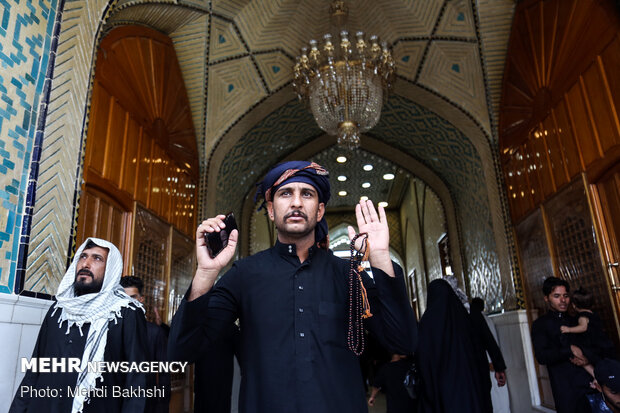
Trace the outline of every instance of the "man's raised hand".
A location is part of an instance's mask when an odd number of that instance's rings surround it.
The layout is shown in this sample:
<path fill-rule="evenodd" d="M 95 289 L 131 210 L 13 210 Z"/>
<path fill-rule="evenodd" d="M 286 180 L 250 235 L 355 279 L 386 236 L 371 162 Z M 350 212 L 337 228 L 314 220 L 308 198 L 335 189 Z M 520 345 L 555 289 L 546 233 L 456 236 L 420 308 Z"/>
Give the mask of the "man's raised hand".
<path fill-rule="evenodd" d="M 368 233 L 368 245 L 370 249 L 370 258 L 371 265 L 382 270 L 394 278 L 394 273 L 389 254 L 389 229 L 384 208 L 379 205 L 378 214 L 371 200 L 360 200 L 355 209 L 356 213 L 357 225 L 359 229 L 359 233 Z M 349 239 L 353 239 L 356 233 L 354 228 L 349 225 L 348 230 Z M 362 239 L 358 238 L 355 246 L 359 251 L 362 247 Z"/>

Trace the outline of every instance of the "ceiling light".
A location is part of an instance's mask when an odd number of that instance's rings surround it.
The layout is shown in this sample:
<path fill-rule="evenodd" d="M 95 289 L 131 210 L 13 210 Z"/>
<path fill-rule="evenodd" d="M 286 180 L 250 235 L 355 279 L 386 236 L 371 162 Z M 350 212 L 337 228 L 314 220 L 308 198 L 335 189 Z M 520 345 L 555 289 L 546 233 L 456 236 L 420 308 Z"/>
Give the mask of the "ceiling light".
<path fill-rule="evenodd" d="M 366 171 L 371 171 L 373 169 L 373 165 L 369 164 L 367 164 L 363 166 L 363 169 Z"/>
<path fill-rule="evenodd" d="M 372 185 L 368 182 L 364 182 L 363 184 L 362 182 L 362 188 L 368 188 Z"/>
<path fill-rule="evenodd" d="M 338 194 L 339 196 L 343 196 L 343 197 L 347 195 L 347 192 L 345 191 L 339 191 Z"/>
<path fill-rule="evenodd" d="M 336 157 L 338 158 L 336 159 L 338 163 L 345 163 L 347 160 L 348 159 L 344 156 L 338 156 L 340 157 Z"/>
<path fill-rule="evenodd" d="M 385 208 L 388 206 L 388 203 L 384 201 L 380 202 L 379 202 L 378 206 Z"/>
<path fill-rule="evenodd" d="M 368 196 L 363 196 L 359 198 L 361 199 L 359 200 L 363 201 L 367 201 L 369 199 Z"/>
<path fill-rule="evenodd" d="M 343 182 L 347 180 L 347 177 L 343 175 L 341 175 L 337 177 L 338 181 L 339 181 Z"/>
<path fill-rule="evenodd" d="M 394 77 L 395 63 L 386 42 L 380 43 L 377 36 L 372 36 L 367 40 L 361 31 L 352 36 L 344 30 L 333 38 L 331 34 L 324 35 L 322 44 L 314 40 L 309 41 L 310 47 L 303 47 L 293 69 L 293 85 L 300 100 L 308 104 L 319 127 L 331 135 L 338 137 L 338 145 L 348 149 L 359 148 L 361 134 L 374 127 L 379 120 L 383 104 L 387 99 L 387 95 Z M 345 1 L 332 1 L 330 12 L 336 27 L 345 27 L 348 13 Z"/>
<path fill-rule="evenodd" d="M 395 175 L 390 173 L 386 173 L 388 174 L 384 174 L 383 177 L 384 180 L 393 180 L 395 177 Z"/>

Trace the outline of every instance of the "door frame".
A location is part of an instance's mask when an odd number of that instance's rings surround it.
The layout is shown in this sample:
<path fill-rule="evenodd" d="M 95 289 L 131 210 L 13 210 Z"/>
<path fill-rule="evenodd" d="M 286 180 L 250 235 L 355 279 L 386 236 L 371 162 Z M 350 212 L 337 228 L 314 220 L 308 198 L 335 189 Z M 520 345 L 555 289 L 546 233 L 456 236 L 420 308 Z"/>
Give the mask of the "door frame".
<path fill-rule="evenodd" d="M 617 169 L 620 169 L 620 146 L 615 146 L 606 155 L 606 157 L 593 164 L 582 176 L 594 225 L 595 232 L 602 266 L 606 275 L 606 285 L 610 300 L 612 304 L 616 331 L 608 333 L 616 335 L 616 341 L 620 341 L 620 271 L 616 268 L 615 278 L 609 263 L 613 260 L 620 260 L 620 256 L 613 258 L 614 242 L 610 237 L 609 230 L 605 216 L 604 207 L 602 204 L 598 184 Z M 615 247 L 620 251 L 620 244 Z M 620 243 L 620 239 L 616 242 Z"/>

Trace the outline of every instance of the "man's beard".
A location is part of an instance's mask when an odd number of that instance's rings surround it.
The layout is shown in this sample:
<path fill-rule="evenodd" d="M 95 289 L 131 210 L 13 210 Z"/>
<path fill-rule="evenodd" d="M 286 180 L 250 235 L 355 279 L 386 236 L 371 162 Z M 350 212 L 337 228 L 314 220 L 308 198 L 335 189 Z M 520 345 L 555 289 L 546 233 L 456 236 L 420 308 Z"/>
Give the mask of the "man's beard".
<path fill-rule="evenodd" d="M 82 269 L 77 272 L 73 286 L 75 295 L 78 296 L 91 293 L 96 293 L 100 292 L 103 283 L 103 279 L 97 281 L 94 277 L 94 274 L 90 271 L 86 269 Z M 78 281 L 78 277 L 81 275 L 89 275 L 92 279 L 91 283 L 86 283 L 83 281 Z"/>

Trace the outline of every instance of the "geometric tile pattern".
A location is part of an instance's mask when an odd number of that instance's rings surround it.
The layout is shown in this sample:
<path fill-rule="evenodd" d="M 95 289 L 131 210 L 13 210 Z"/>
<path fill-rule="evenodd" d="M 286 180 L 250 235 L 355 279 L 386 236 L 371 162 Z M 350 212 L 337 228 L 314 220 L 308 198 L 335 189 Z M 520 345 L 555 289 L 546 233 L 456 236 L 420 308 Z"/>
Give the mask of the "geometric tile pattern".
<path fill-rule="evenodd" d="M 424 182 L 415 178 L 410 180 L 401 211 L 404 228 L 402 235 L 407 237 L 406 242 L 406 273 L 414 277 L 413 283 L 417 292 L 424 292 L 427 288 L 427 282 L 442 277 L 442 269 L 437 242 L 442 234 L 446 233 L 446 223 L 443 205 L 433 190 Z M 421 314 L 426 307 L 426 294 L 418 294 L 418 308 Z"/>
<path fill-rule="evenodd" d="M 178 0 L 174 2 L 176 3 L 199 7 L 206 8 L 210 7 L 212 1 L 210 0 Z"/>
<path fill-rule="evenodd" d="M 477 43 L 457 43 L 445 41 L 433 41 L 430 46 L 427 57 L 428 63 L 424 65 L 419 80 L 421 84 L 441 94 L 456 104 L 467 109 L 484 127 L 486 131 L 490 132 L 489 116 L 487 111 L 486 98 L 478 51 Z"/>
<path fill-rule="evenodd" d="M 220 15 L 228 19 L 234 19 L 240 12 L 250 1 L 246 0 L 211 0 L 207 2 L 209 2 L 211 6 L 211 12 L 215 14 Z"/>
<path fill-rule="evenodd" d="M 137 24 L 149 27 L 156 27 L 160 31 L 167 33 L 172 33 L 197 18 L 206 14 L 198 11 L 193 8 L 179 7 L 173 4 L 134 4 L 137 2 L 131 2 L 128 4 L 120 4 L 120 1 L 112 8 L 112 12 L 107 22 L 106 27 L 133 24 Z"/>
<path fill-rule="evenodd" d="M 250 57 L 246 57 L 217 64 L 209 67 L 209 85 L 207 115 L 206 142 L 215 142 L 216 138 L 222 135 L 228 127 L 254 104 L 267 94 L 253 61 Z M 210 151 L 211 147 L 207 144 L 205 148 L 207 155 Z"/>
<path fill-rule="evenodd" d="M 395 57 L 396 71 L 399 76 L 403 76 L 409 80 L 414 81 L 421 61 L 427 46 L 429 40 L 413 40 L 409 41 L 400 41 L 395 44 L 393 48 L 393 53 Z"/>
<path fill-rule="evenodd" d="M 290 55 L 295 55 L 304 44 L 309 40 L 308 36 L 315 37 L 329 29 L 328 8 L 330 3 L 304 0 L 256 0 L 252 1 L 246 1 L 234 19 L 249 48 L 254 52 L 283 48 Z M 214 12 L 218 12 L 221 2 L 213 7 Z"/>
<path fill-rule="evenodd" d="M 192 117 L 197 137 L 201 142 L 205 132 L 205 105 L 204 92 L 207 79 L 207 39 L 203 34 L 208 30 L 209 20 L 209 15 L 203 15 L 174 32 L 170 35 L 176 51 L 179 64 L 185 84 L 189 102 L 192 113 Z M 200 155 L 199 159 L 204 160 L 204 145 L 197 144 Z"/>
<path fill-rule="evenodd" d="M 425 186 L 424 210 L 423 221 L 424 230 L 423 232 L 425 237 L 424 241 L 426 253 L 427 272 L 429 280 L 433 280 L 442 277 L 442 272 L 441 261 L 437 242 L 442 234 L 446 233 L 445 224 L 445 217 L 443 208 L 440 200 L 435 193 L 430 187 Z"/>
<path fill-rule="evenodd" d="M 26 282 L 30 290 L 55 292 L 60 280 L 66 269 L 69 243 L 74 225 L 73 221 L 77 179 L 77 169 L 81 162 L 82 134 L 86 108 L 84 98 L 88 95 L 93 54 L 92 49 L 99 24 L 99 20 L 91 21 L 90 16 L 101 16 L 108 5 L 108 1 L 103 0 L 74 1 L 63 12 L 63 21 L 73 24 L 63 24 L 58 42 L 54 75 L 46 117 L 42 151 L 36 190 L 36 201 L 33 214 L 26 272 Z"/>
<path fill-rule="evenodd" d="M 373 29 L 373 32 L 377 32 L 384 40 L 393 42 L 398 37 L 400 33 L 408 33 L 412 36 L 421 36 L 430 34 L 436 24 L 436 20 L 441 16 L 444 1 L 438 0 L 425 1 L 423 2 L 418 1 L 396 2 L 385 0 L 380 2 L 371 0 L 362 0 L 359 5 L 351 3 L 349 8 L 357 13 L 364 9 L 363 18 L 358 19 L 358 22 Z M 387 32 L 383 36 L 381 32 Z M 382 28 L 380 32 L 378 28 Z"/>
<path fill-rule="evenodd" d="M 484 64 L 486 84 L 490 99 L 491 112 L 496 123 L 499 115 L 499 106 L 501 95 L 503 77 L 509 36 L 511 31 L 515 5 L 517 3 L 513 0 L 478 0 L 477 7 L 479 19 L 479 34 Z M 495 132 L 492 136 L 497 136 Z"/>
<path fill-rule="evenodd" d="M 36 2 L 31 0 L 18 2 L 1 2 L 2 18 L 0 25 L 0 140 L 0 292 L 9 293 L 13 291 L 17 266 L 21 230 L 28 185 L 28 179 L 34 145 L 41 99 L 45 99 L 44 88 L 58 4 L 57 0 Z"/>
<path fill-rule="evenodd" d="M 259 69 L 268 87 L 270 92 L 274 92 L 289 82 L 292 76 L 292 69 L 294 61 L 280 51 L 256 55 L 255 58 Z"/>
<path fill-rule="evenodd" d="M 438 37 L 464 37 L 471 38 L 476 36 L 475 23 L 472 11 L 472 2 L 469 0 L 455 0 L 446 3 L 442 19 L 440 21 L 434 35 Z"/>
<path fill-rule="evenodd" d="M 209 55 L 209 63 L 215 63 L 220 60 L 240 55 L 246 55 L 248 51 L 242 41 L 239 37 L 233 22 L 216 17 L 213 17 L 211 24 Z"/>

